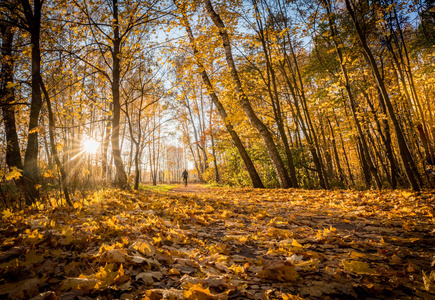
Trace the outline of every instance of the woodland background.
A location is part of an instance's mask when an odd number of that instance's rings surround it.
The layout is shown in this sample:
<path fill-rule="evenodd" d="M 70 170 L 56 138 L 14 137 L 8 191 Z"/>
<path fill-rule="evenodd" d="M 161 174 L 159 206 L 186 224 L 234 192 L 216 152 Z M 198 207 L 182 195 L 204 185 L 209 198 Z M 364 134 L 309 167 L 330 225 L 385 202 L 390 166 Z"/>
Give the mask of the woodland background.
<path fill-rule="evenodd" d="M 71 205 L 70 194 L 108 183 L 124 189 L 139 188 L 140 182 L 178 182 L 185 167 L 198 181 L 238 186 L 325 189 L 411 188 L 416 191 L 434 186 L 435 140 L 434 78 L 435 58 L 435 4 L 432 0 L 412 1 L 378 0 L 374 1 L 330 0 L 175 1 L 95 0 L 54 1 L 5 0 L 0 2 L 1 52 L 0 105 L 2 112 L 0 142 L 1 191 L 5 206 L 15 202 L 18 195 L 23 195 L 28 206 L 49 192 L 56 192 Z M 84 145 L 91 139 L 99 145 L 91 151 Z"/>

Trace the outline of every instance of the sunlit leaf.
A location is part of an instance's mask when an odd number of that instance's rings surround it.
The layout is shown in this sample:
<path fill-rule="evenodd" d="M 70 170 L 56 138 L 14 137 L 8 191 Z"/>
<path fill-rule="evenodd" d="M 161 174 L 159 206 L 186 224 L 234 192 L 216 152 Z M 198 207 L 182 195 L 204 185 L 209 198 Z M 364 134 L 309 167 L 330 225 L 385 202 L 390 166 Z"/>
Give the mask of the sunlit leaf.
<path fill-rule="evenodd" d="M 369 264 L 364 262 L 358 261 L 352 260 L 354 261 L 349 261 L 344 259 L 343 261 L 342 259 L 342 263 L 346 270 L 359 274 L 365 274 L 374 275 L 377 273 L 372 269 L 371 269 Z"/>

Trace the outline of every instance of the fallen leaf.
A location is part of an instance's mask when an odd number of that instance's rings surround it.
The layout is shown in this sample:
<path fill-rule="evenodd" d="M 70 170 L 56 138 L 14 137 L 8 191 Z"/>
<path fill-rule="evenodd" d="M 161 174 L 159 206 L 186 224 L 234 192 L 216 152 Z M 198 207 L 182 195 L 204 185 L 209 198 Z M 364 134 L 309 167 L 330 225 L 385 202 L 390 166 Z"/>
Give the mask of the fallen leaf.
<path fill-rule="evenodd" d="M 128 261 L 133 260 L 132 259 L 125 251 L 117 249 L 111 249 L 113 250 L 108 250 L 103 253 L 99 258 L 100 262 L 115 263 L 124 263 Z"/>
<path fill-rule="evenodd" d="M 183 296 L 183 291 L 181 290 L 171 289 L 165 290 L 167 289 L 152 289 L 147 291 L 146 291 L 145 295 L 144 300 L 158 300 L 162 299 L 171 300 L 181 300 L 185 299 Z"/>
<path fill-rule="evenodd" d="M 24 298 L 25 295 L 32 296 L 36 295 L 39 290 L 39 286 L 46 282 L 47 278 L 32 278 L 13 283 L 7 283 L 0 286 L 0 295 L 9 295 L 10 298 Z"/>
<path fill-rule="evenodd" d="M 214 294 L 210 292 L 210 288 L 208 286 L 205 290 L 201 284 L 189 284 L 188 288 L 183 294 L 184 298 L 188 300 L 224 300 L 228 299 L 228 293 L 229 291 L 217 294 Z"/>
<path fill-rule="evenodd" d="M 295 266 L 291 262 L 282 260 L 270 260 L 264 262 L 263 268 L 257 273 L 257 277 L 264 279 L 270 280 L 287 281 L 297 281 L 298 274 L 295 269 Z"/>
<path fill-rule="evenodd" d="M 80 289 L 86 291 L 88 291 L 93 290 L 98 283 L 99 281 L 96 279 L 91 279 L 87 278 L 84 276 L 85 277 L 71 278 L 67 278 L 62 281 L 60 288 L 63 291 Z"/>
<path fill-rule="evenodd" d="M 371 269 L 369 264 L 364 262 L 358 261 L 348 261 L 344 259 L 343 261 L 342 259 L 342 263 L 346 270 L 353 272 L 357 274 L 364 274 L 373 275 L 377 275 L 375 271 L 372 269 Z"/>
<path fill-rule="evenodd" d="M 153 279 L 160 280 L 163 276 L 164 275 L 160 272 L 142 272 L 138 274 L 135 276 L 136 280 L 142 280 L 146 285 L 150 285 L 154 283 L 156 281 Z"/>
<path fill-rule="evenodd" d="M 145 256 L 153 256 L 155 253 L 155 249 L 153 245 L 152 245 L 148 242 L 144 240 L 140 240 L 136 242 L 130 247 Z"/>
<path fill-rule="evenodd" d="M 426 291 L 431 293 L 435 294 L 435 271 L 431 271 L 430 275 L 428 277 L 424 271 L 422 271 L 423 279 L 424 286 Z"/>

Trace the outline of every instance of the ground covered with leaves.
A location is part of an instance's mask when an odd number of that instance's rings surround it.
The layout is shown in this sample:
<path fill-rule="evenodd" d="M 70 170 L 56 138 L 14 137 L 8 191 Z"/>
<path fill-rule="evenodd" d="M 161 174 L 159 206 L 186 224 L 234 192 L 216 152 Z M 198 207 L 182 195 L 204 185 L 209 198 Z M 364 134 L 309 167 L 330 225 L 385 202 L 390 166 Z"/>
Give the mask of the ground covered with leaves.
<path fill-rule="evenodd" d="M 434 213 L 435 191 L 426 191 L 419 194 L 401 191 L 327 191 L 231 189 L 221 188 L 181 187 L 172 191 L 156 193 L 148 191 L 126 192 L 107 190 L 99 191 L 85 199 L 77 199 L 73 208 L 15 211 L 3 210 L 0 223 L 0 298 L 23 299 L 183 299 L 435 299 L 435 248 Z"/>

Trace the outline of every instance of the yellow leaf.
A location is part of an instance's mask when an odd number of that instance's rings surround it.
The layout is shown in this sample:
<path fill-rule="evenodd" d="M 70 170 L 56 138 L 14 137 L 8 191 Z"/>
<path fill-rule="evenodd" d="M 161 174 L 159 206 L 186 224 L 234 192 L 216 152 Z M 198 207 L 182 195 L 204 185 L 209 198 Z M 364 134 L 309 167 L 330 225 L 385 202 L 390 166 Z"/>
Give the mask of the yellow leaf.
<path fill-rule="evenodd" d="M 73 206 L 74 208 L 79 210 L 83 208 L 83 206 L 81 202 L 76 201 L 76 202 L 73 203 Z"/>
<path fill-rule="evenodd" d="M 91 279 L 85 278 L 87 277 L 83 275 L 77 278 L 67 278 L 63 280 L 61 286 L 60 285 L 60 290 L 65 291 L 65 290 L 76 289 L 84 290 L 86 291 L 93 290 L 98 283 L 98 279 Z M 85 277 L 84 279 L 83 276 Z"/>
<path fill-rule="evenodd" d="M 63 150 L 63 143 L 60 143 L 56 144 L 56 150 L 60 152 Z"/>
<path fill-rule="evenodd" d="M 401 193 L 403 197 L 407 199 L 414 194 L 411 192 L 404 191 Z"/>
<path fill-rule="evenodd" d="M 298 242 L 296 241 L 298 240 L 293 239 L 292 244 L 293 247 L 297 247 L 302 248 L 304 247 Z"/>
<path fill-rule="evenodd" d="M 126 251 L 115 249 L 110 249 L 112 250 L 108 250 L 101 255 L 99 259 L 99 260 L 103 262 L 114 263 L 125 263 L 126 261 L 130 261 L 132 258 L 128 256 L 128 254 L 124 252 Z"/>
<path fill-rule="evenodd" d="M 365 258 L 366 258 L 366 255 L 365 254 L 354 251 L 352 251 L 350 255 L 350 258 L 354 259 Z"/>
<path fill-rule="evenodd" d="M 29 129 L 29 134 L 41 132 L 43 131 L 43 128 L 40 126 L 36 126 L 38 127 L 35 127 L 30 130 Z"/>
<path fill-rule="evenodd" d="M 53 172 L 50 170 L 48 170 L 44 172 L 43 176 L 46 178 L 53 178 L 54 176 Z"/>
<path fill-rule="evenodd" d="M 284 293 L 282 294 L 283 300 L 303 300 L 303 298 L 302 298 L 297 295 L 287 294 Z"/>
<path fill-rule="evenodd" d="M 6 219 L 10 217 L 14 215 L 13 214 L 9 209 L 5 209 L 5 211 L 4 209 L 2 213 L 3 217 L 1 218 Z"/>
<path fill-rule="evenodd" d="M 12 167 L 10 172 L 5 175 L 5 179 L 8 181 L 14 179 L 19 179 L 21 176 L 22 170 L 21 170 L 16 167 Z"/>
<path fill-rule="evenodd" d="M 235 274 L 241 276 L 239 275 L 243 275 L 245 274 L 245 270 L 244 267 L 234 264 L 228 268 L 233 271 Z"/>
<path fill-rule="evenodd" d="M 292 263 L 288 261 L 278 260 L 272 260 L 270 261 L 265 261 L 263 268 L 258 272 L 257 277 L 270 280 L 287 281 L 294 281 L 298 278 L 298 273 L 296 272 L 295 267 Z"/>
<path fill-rule="evenodd" d="M 435 271 L 431 271 L 431 272 L 429 275 L 429 276 L 423 271 L 422 270 L 423 280 L 424 286 L 426 291 L 433 293 L 435 292 Z"/>
<path fill-rule="evenodd" d="M 133 249 L 138 251 L 139 252 L 143 255 L 148 256 L 153 256 L 155 253 L 155 249 L 151 244 L 146 241 L 138 241 L 132 245 Z"/>
<path fill-rule="evenodd" d="M 376 272 L 372 269 L 371 269 L 369 264 L 364 262 L 358 261 L 352 261 L 342 260 L 342 263 L 346 270 L 359 274 L 363 274 L 376 275 Z"/>
<path fill-rule="evenodd" d="M 181 273 L 179 269 L 175 268 L 171 268 L 168 272 L 168 275 L 180 275 Z"/>
<path fill-rule="evenodd" d="M 190 285 L 189 289 L 183 293 L 183 294 L 186 299 L 205 300 L 209 300 L 212 295 L 209 288 L 205 289 L 199 284 L 193 284 L 195 285 Z"/>
<path fill-rule="evenodd" d="M 7 81 L 6 88 L 9 89 L 13 88 L 15 87 L 20 85 L 18 83 L 8 82 Z"/>
<path fill-rule="evenodd" d="M 62 232 L 63 238 L 59 240 L 59 243 L 62 245 L 68 245 L 72 243 L 74 239 L 73 234 L 73 229 L 69 227 L 68 227 L 62 230 Z"/>

